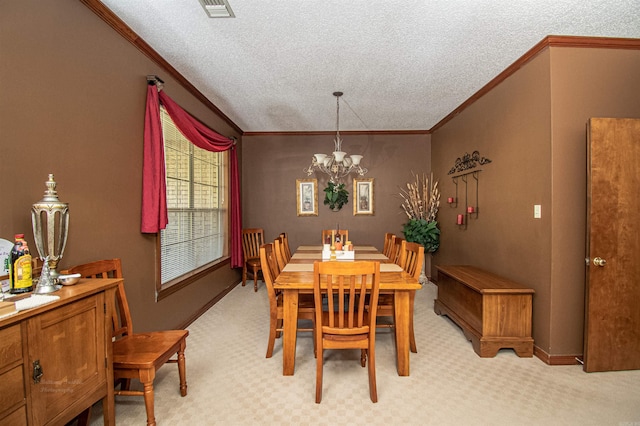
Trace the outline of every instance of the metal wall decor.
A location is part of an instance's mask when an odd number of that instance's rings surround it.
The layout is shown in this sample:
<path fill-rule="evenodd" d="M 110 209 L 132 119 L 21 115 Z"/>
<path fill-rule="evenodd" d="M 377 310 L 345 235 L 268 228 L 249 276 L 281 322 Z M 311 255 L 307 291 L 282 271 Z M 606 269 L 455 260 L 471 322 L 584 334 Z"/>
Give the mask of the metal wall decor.
<path fill-rule="evenodd" d="M 485 157 L 480 157 L 479 151 L 475 150 L 471 155 L 466 153 L 461 157 L 457 158 L 454 165 L 448 173 L 449 175 L 471 169 L 476 167 L 477 163 L 481 165 L 491 163 L 491 160 Z"/>
<path fill-rule="evenodd" d="M 480 156 L 479 151 L 474 151 L 471 155 L 467 153 L 456 159 L 455 164 L 448 173 L 450 175 L 456 173 L 460 173 L 451 177 L 455 187 L 455 197 L 448 197 L 447 201 L 451 208 L 457 209 L 459 200 L 458 187 L 459 179 L 464 185 L 464 198 L 463 211 L 456 216 L 456 224 L 459 229 L 466 230 L 471 217 L 477 220 L 479 211 L 479 174 L 482 169 L 476 169 L 478 164 L 482 165 L 491 163 L 490 159 Z M 469 194 L 469 187 L 470 183 L 469 176 L 475 181 L 475 199 L 470 201 Z"/>

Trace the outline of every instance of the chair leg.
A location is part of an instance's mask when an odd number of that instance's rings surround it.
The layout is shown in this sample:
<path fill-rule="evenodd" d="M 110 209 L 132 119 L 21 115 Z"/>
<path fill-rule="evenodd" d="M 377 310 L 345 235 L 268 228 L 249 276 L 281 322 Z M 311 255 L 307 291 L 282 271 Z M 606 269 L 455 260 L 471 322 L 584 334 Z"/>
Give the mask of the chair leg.
<path fill-rule="evenodd" d="M 410 310 L 409 314 L 410 328 L 409 332 L 410 342 L 410 349 L 412 353 L 417 353 L 417 348 L 414 331 L 414 309 L 415 295 L 415 291 L 410 291 Z"/>
<path fill-rule="evenodd" d="M 361 366 L 364 367 L 366 366 L 367 358 L 367 351 L 364 349 L 362 349 L 361 352 Z"/>
<path fill-rule="evenodd" d="M 317 359 L 316 362 L 317 366 L 316 371 L 316 397 L 315 402 L 320 403 L 322 398 L 323 364 L 323 348 L 320 346 L 318 349 Z"/>
<path fill-rule="evenodd" d="M 143 393 L 147 417 L 147 426 L 156 426 L 154 411 L 154 396 L 153 381 L 155 377 L 155 370 L 152 369 L 148 370 L 140 370 L 140 381 L 144 387 Z"/>
<path fill-rule="evenodd" d="M 368 373 L 369 379 L 370 397 L 372 402 L 377 403 L 378 400 L 377 395 L 376 374 L 375 369 L 375 348 L 370 344 L 369 355 L 369 364 Z"/>
<path fill-rule="evenodd" d="M 274 316 L 270 316 L 270 328 L 268 344 L 266 356 L 266 358 L 271 358 L 272 356 L 276 336 L 277 332 L 277 324 L 279 321 Z"/>
<path fill-rule="evenodd" d="M 185 357 L 184 353 L 186 348 L 186 338 L 181 341 L 180 348 L 177 353 L 178 358 L 177 360 L 179 373 L 180 389 L 181 396 L 183 397 L 187 395 L 186 369 Z"/>
<path fill-rule="evenodd" d="M 258 288 L 257 282 L 258 280 L 258 269 L 257 267 L 253 267 L 254 288 L 254 292 L 257 292 Z"/>
<path fill-rule="evenodd" d="M 246 286 L 247 272 L 246 262 L 243 266 L 242 279 L 242 286 Z"/>

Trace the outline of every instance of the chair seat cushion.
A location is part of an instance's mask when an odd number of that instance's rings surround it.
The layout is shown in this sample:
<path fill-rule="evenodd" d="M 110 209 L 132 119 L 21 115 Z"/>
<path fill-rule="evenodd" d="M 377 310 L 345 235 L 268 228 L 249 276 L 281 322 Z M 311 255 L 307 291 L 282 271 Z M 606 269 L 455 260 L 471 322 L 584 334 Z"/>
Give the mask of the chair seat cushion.
<path fill-rule="evenodd" d="M 167 331 L 161 331 L 145 333 L 137 333 L 125 336 L 122 338 L 113 342 L 113 363 L 114 369 L 143 369 L 155 366 L 156 368 L 163 364 L 177 352 L 183 342 L 189 334 L 189 330 L 169 330 Z"/>

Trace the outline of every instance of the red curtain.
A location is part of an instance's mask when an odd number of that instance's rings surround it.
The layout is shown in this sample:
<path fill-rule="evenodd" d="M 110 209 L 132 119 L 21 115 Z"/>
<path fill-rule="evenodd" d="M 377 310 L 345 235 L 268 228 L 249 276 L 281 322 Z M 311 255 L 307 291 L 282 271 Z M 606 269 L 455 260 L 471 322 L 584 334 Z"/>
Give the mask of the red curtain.
<path fill-rule="evenodd" d="M 195 145 L 206 150 L 216 152 L 230 150 L 230 176 L 231 250 L 231 267 L 242 267 L 241 215 L 237 150 L 235 146 L 235 140 L 218 134 L 185 111 L 168 96 L 163 92 L 159 92 L 154 84 L 148 84 L 144 137 L 142 213 L 141 232 L 146 233 L 156 233 L 165 228 L 168 222 L 166 202 L 166 184 L 164 150 L 159 106 L 162 104 L 177 127 L 185 137 Z"/>

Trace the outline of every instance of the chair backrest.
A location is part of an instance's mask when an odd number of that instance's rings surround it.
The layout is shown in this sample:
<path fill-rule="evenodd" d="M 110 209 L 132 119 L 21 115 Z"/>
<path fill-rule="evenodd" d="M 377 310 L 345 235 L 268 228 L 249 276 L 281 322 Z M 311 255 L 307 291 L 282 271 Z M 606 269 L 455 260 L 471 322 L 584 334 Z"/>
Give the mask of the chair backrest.
<path fill-rule="evenodd" d="M 334 230 L 328 229 L 330 230 L 322 230 L 322 242 L 325 243 L 331 240 L 331 235 Z M 344 243 L 349 240 L 349 233 L 347 229 L 339 229 L 338 232 L 339 233 L 341 238 L 341 242 Z"/>
<path fill-rule="evenodd" d="M 278 274 L 285 267 L 288 262 L 285 251 L 283 237 L 279 237 L 274 240 L 273 249 L 278 269 Z"/>
<path fill-rule="evenodd" d="M 275 309 L 277 306 L 276 293 L 273 284 L 275 279 L 279 273 L 277 270 L 277 265 L 273 244 L 268 243 L 260 246 L 259 250 L 261 265 L 263 276 L 270 302 L 270 309 Z"/>
<path fill-rule="evenodd" d="M 264 244 L 264 232 L 262 228 L 247 228 L 242 230 L 242 239 L 244 260 L 255 259 L 259 259 L 259 249 L 262 244 Z"/>
<path fill-rule="evenodd" d="M 63 274 L 74 274 L 78 273 L 85 278 L 123 278 L 121 264 L 121 262 L 119 258 L 107 259 L 74 266 L 62 271 Z M 116 292 L 116 311 L 117 315 L 113 315 L 113 326 L 112 337 L 121 337 L 126 335 L 133 334 L 132 322 L 129 307 L 126 297 L 124 285 L 121 281 Z"/>
<path fill-rule="evenodd" d="M 421 274 L 424 257 L 424 253 L 423 246 L 414 242 L 405 242 L 402 249 L 400 265 L 403 269 L 406 272 L 416 279 L 419 279 Z"/>
<path fill-rule="evenodd" d="M 395 263 L 401 266 L 401 258 L 403 250 L 403 245 L 406 241 L 402 238 L 397 236 L 394 238 L 394 242 L 390 257 L 388 256 L 391 262 Z"/>
<path fill-rule="evenodd" d="M 339 262 L 335 261 L 323 262 L 315 261 L 314 266 L 314 295 L 316 315 L 316 327 L 323 335 L 332 334 L 343 336 L 369 334 L 369 338 L 374 338 L 376 314 L 378 302 L 380 274 L 380 263 L 376 261 Z M 327 296 L 329 314 L 323 315 L 322 296 L 325 292 Z M 370 303 L 365 303 L 367 293 L 370 298 Z M 369 305 L 370 309 L 367 316 L 365 311 Z M 366 289 L 369 283 L 370 290 Z"/>
<path fill-rule="evenodd" d="M 384 255 L 389 258 L 391 255 L 394 244 L 395 234 L 391 233 L 385 233 L 384 239 L 383 252 Z"/>
<path fill-rule="evenodd" d="M 279 235 L 281 237 L 282 237 L 284 244 L 285 253 L 287 261 L 288 263 L 291 258 L 292 254 L 291 253 L 290 247 L 287 234 L 284 232 Z"/>

